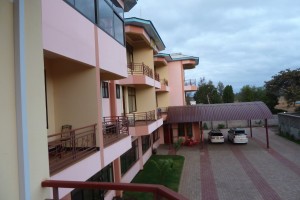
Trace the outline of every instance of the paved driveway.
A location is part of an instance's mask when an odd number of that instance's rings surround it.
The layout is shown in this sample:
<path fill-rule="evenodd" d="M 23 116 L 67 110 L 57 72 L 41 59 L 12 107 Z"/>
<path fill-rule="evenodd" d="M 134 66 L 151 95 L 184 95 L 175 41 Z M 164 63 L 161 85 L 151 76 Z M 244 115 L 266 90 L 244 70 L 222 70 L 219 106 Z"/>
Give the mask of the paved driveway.
<path fill-rule="evenodd" d="M 249 143 L 245 145 L 234 145 L 225 140 L 225 144 L 208 144 L 206 140 L 202 149 L 200 146 L 190 147 L 184 147 L 179 150 L 178 154 L 185 156 L 185 163 L 182 175 L 179 192 L 185 196 L 192 200 L 260 200 L 300 200 L 300 146 L 284 139 L 278 136 L 269 128 L 270 149 L 266 149 L 265 138 L 265 128 L 253 128 L 253 138 L 249 138 Z M 161 146 L 158 151 L 160 153 L 166 153 L 166 146 Z M 227 130 L 222 130 L 226 137 Z M 250 129 L 245 129 L 248 133 Z M 205 139 L 207 138 L 207 134 L 205 134 Z"/>

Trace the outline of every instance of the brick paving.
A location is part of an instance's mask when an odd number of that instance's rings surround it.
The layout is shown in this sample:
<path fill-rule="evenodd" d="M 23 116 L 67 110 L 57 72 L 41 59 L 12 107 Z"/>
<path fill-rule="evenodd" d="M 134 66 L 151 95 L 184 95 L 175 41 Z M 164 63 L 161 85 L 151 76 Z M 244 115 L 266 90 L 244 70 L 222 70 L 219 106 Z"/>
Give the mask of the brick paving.
<path fill-rule="evenodd" d="M 235 145 L 225 141 L 225 144 L 205 144 L 201 150 L 200 146 L 188 147 L 183 147 L 177 153 L 186 157 L 180 183 L 179 192 L 191 200 L 204 200 L 208 199 L 231 200 L 266 200 L 264 199 L 300 200 L 300 178 L 299 174 L 300 164 L 300 146 L 289 141 L 274 134 L 272 130 L 269 131 L 270 135 L 269 139 L 271 149 L 266 149 L 265 140 L 265 128 L 253 128 L 253 138 L 249 138 L 249 143 L 245 145 Z M 158 150 L 158 154 L 168 154 L 168 149 L 165 145 L 161 145 Z M 223 130 L 223 132 L 226 138 L 227 130 Z M 250 129 L 247 129 L 248 134 Z"/>

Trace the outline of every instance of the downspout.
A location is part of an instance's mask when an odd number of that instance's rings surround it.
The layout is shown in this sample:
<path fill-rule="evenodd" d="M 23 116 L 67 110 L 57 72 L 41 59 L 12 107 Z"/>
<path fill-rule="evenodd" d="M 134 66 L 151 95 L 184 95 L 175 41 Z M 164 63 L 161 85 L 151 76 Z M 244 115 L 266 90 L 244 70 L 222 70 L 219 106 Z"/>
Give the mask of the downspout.
<path fill-rule="evenodd" d="M 19 200 L 31 200 L 30 189 L 30 175 L 29 164 L 28 141 L 27 112 L 26 79 L 25 51 L 25 27 L 24 16 L 25 18 L 24 9 L 24 0 L 16 0 L 11 2 L 15 3 L 14 4 L 14 46 L 15 55 L 14 59 L 15 65 L 15 74 L 16 108 L 16 117 L 17 139 L 18 166 L 19 188 Z"/>

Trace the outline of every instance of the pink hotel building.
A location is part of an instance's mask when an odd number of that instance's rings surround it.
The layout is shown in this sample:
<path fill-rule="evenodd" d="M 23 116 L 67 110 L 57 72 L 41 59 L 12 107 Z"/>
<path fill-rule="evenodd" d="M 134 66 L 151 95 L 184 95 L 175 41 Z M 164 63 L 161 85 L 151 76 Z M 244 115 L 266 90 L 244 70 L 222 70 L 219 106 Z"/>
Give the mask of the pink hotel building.
<path fill-rule="evenodd" d="M 185 133 L 180 133 L 178 124 L 167 125 L 167 107 L 185 105 L 185 92 L 197 90 L 196 82 L 184 80 L 184 70 L 196 68 L 199 58 L 180 54 L 158 53 L 166 48 L 163 42 L 151 21 L 137 18 L 124 18 L 124 11 L 128 11 L 136 4 L 136 0 L 35 0 L 28 2 L 17 0 L 5 0 L 0 2 L 0 61 L 1 115 L 0 174 L 1 180 L 0 199 L 23 200 L 60 199 L 83 199 L 87 196 L 98 196 L 102 199 L 110 199 L 123 193 L 112 189 L 105 192 L 93 191 L 87 192 L 82 189 L 59 188 L 57 193 L 52 193 L 52 187 L 41 187 L 42 182 L 48 180 L 113 182 L 114 183 L 129 183 L 152 155 L 152 149 L 164 143 L 171 143 L 179 137 L 192 133 L 195 138 L 199 139 L 199 124 L 181 124 Z"/>

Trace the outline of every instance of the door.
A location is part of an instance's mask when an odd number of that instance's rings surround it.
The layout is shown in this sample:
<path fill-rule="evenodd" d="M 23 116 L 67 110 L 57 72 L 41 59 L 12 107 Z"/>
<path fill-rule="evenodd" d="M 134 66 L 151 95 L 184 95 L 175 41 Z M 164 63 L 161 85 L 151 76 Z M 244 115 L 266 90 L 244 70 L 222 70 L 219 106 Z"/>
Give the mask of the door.
<path fill-rule="evenodd" d="M 172 129 L 170 124 L 165 124 L 163 125 L 164 137 L 164 143 L 167 144 L 173 144 L 173 134 Z"/>

